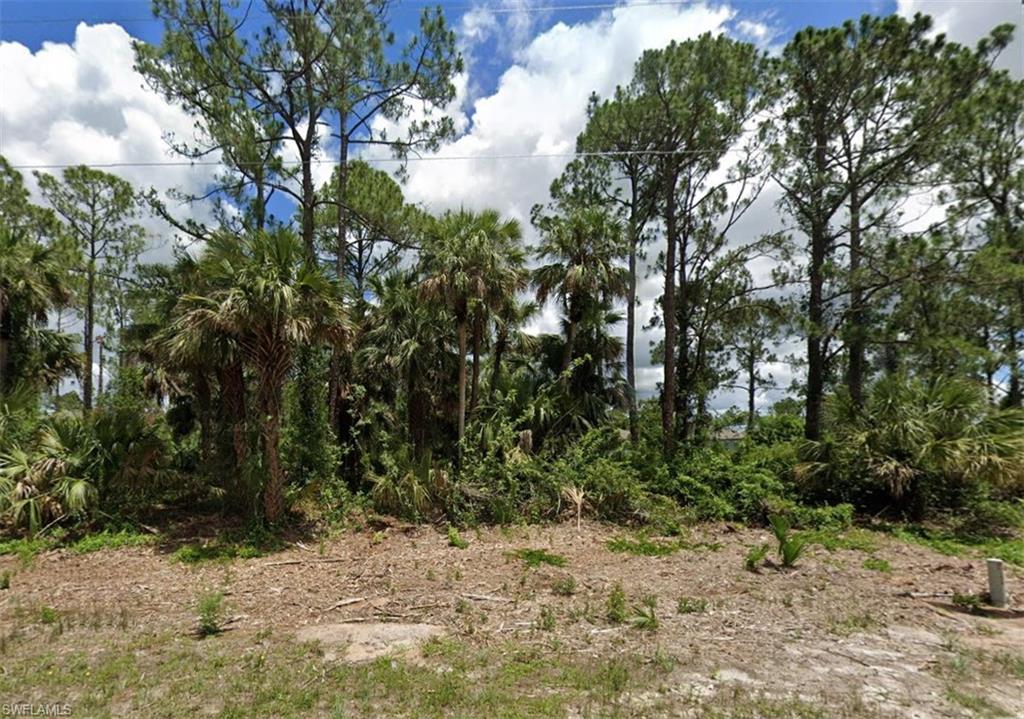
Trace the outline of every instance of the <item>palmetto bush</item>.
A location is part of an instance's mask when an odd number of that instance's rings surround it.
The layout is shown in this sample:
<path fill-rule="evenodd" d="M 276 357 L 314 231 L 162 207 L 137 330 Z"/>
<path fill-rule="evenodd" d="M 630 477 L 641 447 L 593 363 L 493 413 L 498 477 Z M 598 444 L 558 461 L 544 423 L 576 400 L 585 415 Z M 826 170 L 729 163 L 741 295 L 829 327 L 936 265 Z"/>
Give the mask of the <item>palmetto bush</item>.
<path fill-rule="evenodd" d="M 1010 495 L 1024 488 L 1024 413 L 1018 410 L 999 410 L 992 407 L 982 386 L 963 380 L 941 379 L 928 382 L 914 378 L 895 376 L 883 379 L 874 386 L 863 410 L 857 413 L 843 398 L 837 398 L 832 406 L 833 424 L 830 436 L 821 442 L 809 443 L 804 449 L 805 461 L 797 466 L 797 477 L 810 492 L 834 500 L 881 504 L 919 520 L 933 510 L 953 508 L 986 489 Z"/>
<path fill-rule="evenodd" d="M 0 456 L 0 516 L 31 534 L 50 523 L 64 519 L 83 516 L 96 502 L 98 494 L 93 478 L 96 476 L 101 453 L 99 445 L 80 419 L 68 417 L 53 420 L 38 431 L 33 441 L 23 446 L 13 446 Z"/>

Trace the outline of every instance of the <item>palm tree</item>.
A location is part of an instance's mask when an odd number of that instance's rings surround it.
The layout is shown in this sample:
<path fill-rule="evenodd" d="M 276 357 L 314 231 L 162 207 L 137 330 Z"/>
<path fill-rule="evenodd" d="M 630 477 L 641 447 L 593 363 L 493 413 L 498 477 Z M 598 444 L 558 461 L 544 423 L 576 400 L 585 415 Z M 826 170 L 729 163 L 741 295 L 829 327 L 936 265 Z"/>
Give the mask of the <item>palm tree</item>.
<path fill-rule="evenodd" d="M 449 344 L 452 333 L 450 318 L 444 309 L 421 301 L 421 283 L 414 272 L 397 271 L 383 277 L 371 277 L 368 284 L 377 301 L 367 315 L 363 345 L 357 353 L 357 367 L 365 385 L 378 388 L 385 401 L 397 405 L 401 396 L 400 388 L 404 388 L 405 420 L 409 439 L 418 459 L 429 446 L 429 439 L 437 435 L 435 418 L 451 417 L 451 392 L 446 390 L 456 361 Z"/>
<path fill-rule="evenodd" d="M 270 232 L 255 232 L 240 239 L 221 234 L 211 240 L 201 261 L 202 270 L 213 289 L 206 294 L 186 296 L 182 299 L 180 316 L 175 320 L 172 334 L 176 351 L 187 357 L 213 333 L 222 334 L 231 339 L 259 378 L 258 396 L 264 457 L 269 477 L 264 492 L 264 511 L 267 522 L 274 523 L 283 515 L 285 478 L 279 455 L 283 385 L 292 366 L 295 349 L 324 340 L 341 343 L 348 335 L 348 324 L 337 283 L 327 278 L 321 269 L 306 262 L 302 243 L 294 233 L 280 229 Z"/>
<path fill-rule="evenodd" d="M 521 247 L 521 227 L 514 219 L 503 220 L 494 209 L 476 213 L 464 209 L 457 212 L 448 212 L 436 221 L 423 249 L 422 266 L 425 277 L 420 286 L 425 297 L 438 300 L 454 315 L 459 359 L 458 382 L 458 437 L 460 444 L 465 434 L 468 333 L 470 323 L 479 313 L 493 310 L 526 286 L 527 274 L 524 268 L 525 254 Z M 479 372 L 479 333 L 474 332 L 474 386 L 478 383 Z"/>
<path fill-rule="evenodd" d="M 543 236 L 537 254 L 540 259 L 549 262 L 533 272 L 537 301 L 542 305 L 552 296 L 556 297 L 564 316 L 566 336 L 561 365 L 562 372 L 568 369 L 573 359 L 578 331 L 589 314 L 603 314 L 594 309 L 609 306 L 615 298 L 625 297 L 628 287 L 628 271 L 616 263 L 623 253 L 622 231 L 618 223 L 600 208 L 585 208 L 572 211 L 567 216 L 546 218 L 539 224 Z"/>
<path fill-rule="evenodd" d="M 41 350 L 36 357 L 39 373 L 36 377 L 45 377 L 50 380 L 69 371 L 78 369 L 82 364 L 69 357 L 62 336 L 37 326 L 46 321 L 49 311 L 67 304 L 70 299 L 70 292 L 55 249 L 28 237 L 24 231 L 0 225 L 0 395 L 17 377 L 10 377 L 14 369 L 11 346 L 15 339 L 22 339 L 28 348 Z M 27 366 L 20 374 L 30 374 Z"/>

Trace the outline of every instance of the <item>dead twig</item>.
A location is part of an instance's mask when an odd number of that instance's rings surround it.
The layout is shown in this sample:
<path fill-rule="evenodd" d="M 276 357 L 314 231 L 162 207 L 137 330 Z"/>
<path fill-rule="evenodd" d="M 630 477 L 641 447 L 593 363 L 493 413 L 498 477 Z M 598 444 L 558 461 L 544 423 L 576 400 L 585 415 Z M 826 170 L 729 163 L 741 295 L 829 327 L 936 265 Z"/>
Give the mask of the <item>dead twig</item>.
<path fill-rule="evenodd" d="M 466 593 L 461 595 L 463 598 L 476 601 L 486 601 L 506 603 L 513 601 L 508 598 L 490 595 L 476 594 Z"/>

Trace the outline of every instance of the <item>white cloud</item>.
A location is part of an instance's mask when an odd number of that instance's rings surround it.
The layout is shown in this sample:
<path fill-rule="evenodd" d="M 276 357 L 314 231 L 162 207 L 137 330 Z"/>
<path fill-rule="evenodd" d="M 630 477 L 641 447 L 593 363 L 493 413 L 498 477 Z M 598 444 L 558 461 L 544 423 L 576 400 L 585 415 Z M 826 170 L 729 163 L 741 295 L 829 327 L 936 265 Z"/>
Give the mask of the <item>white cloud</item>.
<path fill-rule="evenodd" d="M 71 44 L 46 42 L 34 53 L 18 42 L 0 42 L 0 65 L 3 69 L 3 81 L 0 85 L 0 123 L 3 129 L 1 153 L 14 165 L 47 165 L 164 162 L 172 159 L 163 135 L 171 131 L 181 138 L 193 138 L 194 122 L 185 112 L 145 87 L 143 78 L 133 70 L 134 57 L 129 34 L 117 24 L 90 25 L 80 23 Z M 209 166 L 126 167 L 107 170 L 132 182 L 138 188 L 153 186 L 162 191 L 175 187 L 189 193 L 201 193 L 213 178 L 216 168 Z M 156 242 L 157 248 L 147 259 L 168 259 L 168 245 Z M 155 220 L 144 222 L 154 235 L 167 233 L 165 225 Z M 23 171 L 28 186 L 35 188 L 31 171 Z M 58 175 L 60 168 L 46 171 Z"/>
<path fill-rule="evenodd" d="M 1013 43 L 1004 51 L 997 62 L 997 67 L 1008 70 L 1017 78 L 1024 78 L 1024 5 L 1014 0 L 974 0 L 954 3 L 947 0 L 897 0 L 897 12 L 901 15 L 910 17 L 919 12 L 933 16 L 936 31 L 945 34 L 951 40 L 973 46 L 999 24 L 1010 23 L 1016 25 Z"/>

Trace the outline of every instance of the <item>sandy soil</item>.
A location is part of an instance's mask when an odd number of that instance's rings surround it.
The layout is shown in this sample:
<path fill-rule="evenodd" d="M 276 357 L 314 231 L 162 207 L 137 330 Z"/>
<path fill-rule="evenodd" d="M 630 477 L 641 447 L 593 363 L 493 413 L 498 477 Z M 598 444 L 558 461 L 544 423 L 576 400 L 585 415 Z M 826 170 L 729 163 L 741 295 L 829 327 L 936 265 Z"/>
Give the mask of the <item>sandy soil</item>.
<path fill-rule="evenodd" d="M 754 574 L 742 566 L 749 547 L 769 541 L 768 532 L 710 525 L 695 529 L 690 540 L 708 545 L 656 558 L 609 551 L 606 543 L 622 529 L 586 522 L 579 531 L 574 524 L 462 532 L 470 547 L 450 548 L 446 535 L 432 527 L 395 525 L 379 532 L 348 533 L 320 542 L 299 542 L 266 557 L 186 565 L 172 558 L 169 547 L 140 547 L 78 555 L 63 551 L 46 552 L 24 567 L 13 557 L 0 557 L 0 568 L 17 571 L 12 589 L 0 593 L 0 630 L 15 621 L 14 608 L 46 604 L 63 612 L 122 611 L 130 613 L 135 626 L 194 629 L 196 595 L 207 589 L 223 589 L 236 631 L 309 632 L 308 626 L 386 622 L 435 624 L 471 642 L 488 643 L 516 639 L 531 644 L 557 639 L 561 646 L 594 656 L 656 647 L 680 659 L 671 677 L 671 692 L 710 700 L 736 686 L 770 695 L 859 702 L 886 715 L 912 717 L 983 716 L 950 695 L 982 696 L 996 715 L 1024 717 L 1024 678 L 1019 671 L 1002 671 L 1006 658 L 1024 660 L 1024 612 L 1013 609 L 977 615 L 953 605 L 950 595 L 982 592 L 986 584 L 984 559 L 956 559 L 877 535 L 875 552 L 811 548 L 793 570 L 766 567 Z M 658 628 L 654 632 L 609 623 L 605 616 L 608 593 L 619 582 L 634 605 L 645 596 L 657 597 Z M 512 552 L 525 548 L 543 549 L 564 556 L 566 565 L 529 567 Z M 705 610 L 679 614 L 676 603 L 684 597 L 707 601 Z M 1024 598 L 1024 572 L 1008 567 L 1008 587 Z M 888 562 L 892 571 L 875 571 L 862 566 L 869 555 Z M 554 619 L 545 631 L 538 630 L 542 613 Z M 565 595 L 569 575 L 575 580 L 575 593 Z M 962 671 L 966 656 L 974 670 Z"/>

